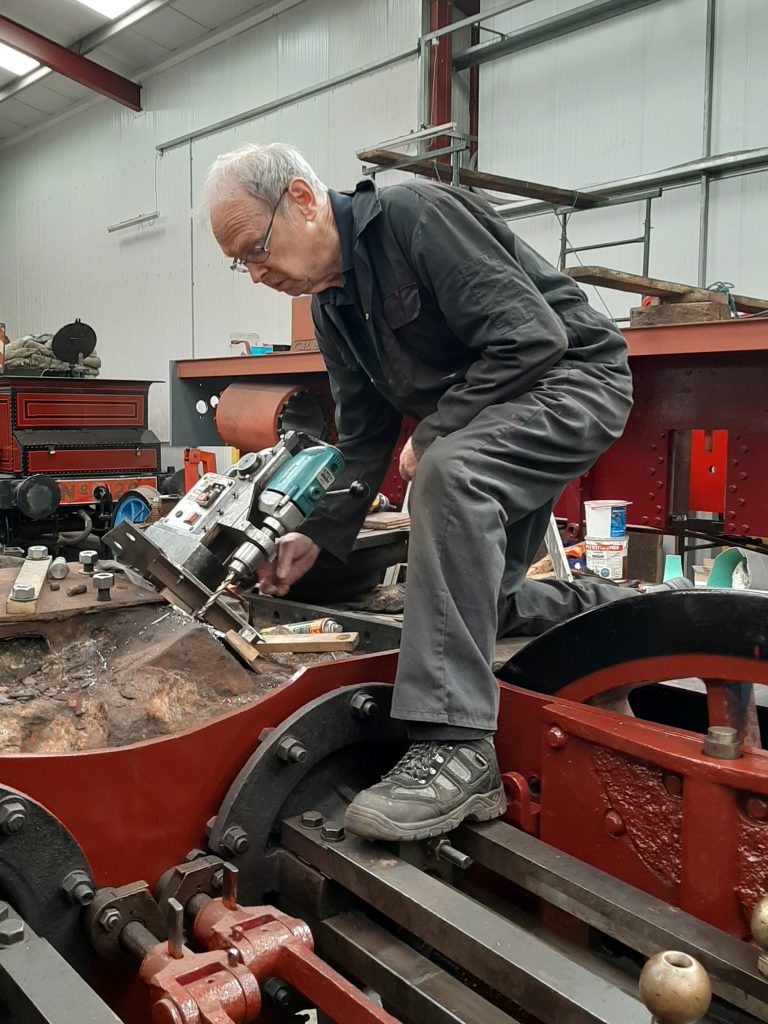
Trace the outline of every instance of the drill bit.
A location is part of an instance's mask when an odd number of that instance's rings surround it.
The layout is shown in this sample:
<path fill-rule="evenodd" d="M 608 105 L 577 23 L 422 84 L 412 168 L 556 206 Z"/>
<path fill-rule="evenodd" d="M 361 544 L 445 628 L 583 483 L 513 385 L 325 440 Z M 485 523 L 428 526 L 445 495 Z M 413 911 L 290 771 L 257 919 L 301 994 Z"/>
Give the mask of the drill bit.
<path fill-rule="evenodd" d="M 193 618 L 197 620 L 202 621 L 206 613 L 218 599 L 226 593 L 230 585 L 235 582 L 235 574 L 231 573 L 227 575 L 221 586 L 215 591 L 211 595 L 201 608 L 194 613 Z"/>

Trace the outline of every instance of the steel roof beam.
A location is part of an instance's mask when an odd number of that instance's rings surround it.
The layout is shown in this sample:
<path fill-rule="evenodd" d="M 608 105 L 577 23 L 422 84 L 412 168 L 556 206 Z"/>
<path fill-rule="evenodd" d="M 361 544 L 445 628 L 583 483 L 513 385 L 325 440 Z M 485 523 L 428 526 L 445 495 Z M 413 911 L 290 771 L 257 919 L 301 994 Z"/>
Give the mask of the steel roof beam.
<path fill-rule="evenodd" d="M 458 71 L 493 60 L 503 55 L 523 50 L 570 33 L 650 5 L 659 0 L 594 0 L 594 1 L 519 30 L 511 32 L 501 39 L 493 42 L 474 45 L 453 55 L 453 70 Z"/>
<path fill-rule="evenodd" d="M 0 40 L 60 74 L 136 111 L 141 110 L 141 87 L 137 84 L 10 19 L 0 14 Z"/>

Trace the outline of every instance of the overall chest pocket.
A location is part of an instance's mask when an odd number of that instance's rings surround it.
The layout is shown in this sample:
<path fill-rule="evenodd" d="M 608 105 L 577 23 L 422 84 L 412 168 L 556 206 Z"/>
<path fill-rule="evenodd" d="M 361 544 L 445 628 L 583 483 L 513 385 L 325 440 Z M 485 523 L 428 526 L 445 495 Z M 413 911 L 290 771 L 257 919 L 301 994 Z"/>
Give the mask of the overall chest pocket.
<path fill-rule="evenodd" d="M 383 308 L 384 316 L 390 328 L 396 331 L 417 319 L 421 311 L 421 301 L 418 284 L 409 284 L 403 286 L 383 299 Z"/>

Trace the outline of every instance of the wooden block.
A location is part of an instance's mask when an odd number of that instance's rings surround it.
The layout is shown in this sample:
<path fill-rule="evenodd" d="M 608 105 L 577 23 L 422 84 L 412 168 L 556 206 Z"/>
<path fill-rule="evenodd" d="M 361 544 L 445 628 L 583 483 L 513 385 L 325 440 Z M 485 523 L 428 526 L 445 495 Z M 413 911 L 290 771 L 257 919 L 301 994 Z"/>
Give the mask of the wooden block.
<path fill-rule="evenodd" d="M 398 529 L 410 526 L 410 515 L 407 513 L 393 511 L 391 512 L 382 512 L 374 513 L 366 517 L 363 524 L 365 528 L 373 530 L 385 530 Z"/>
<path fill-rule="evenodd" d="M 38 601 L 52 561 L 51 556 L 43 559 L 36 560 L 26 559 L 19 570 L 17 575 L 11 586 L 6 603 L 6 613 L 12 615 L 22 615 L 36 612 Z M 34 600 L 22 602 L 13 600 L 10 595 L 14 584 L 21 584 L 33 587 L 35 592 Z"/>
<path fill-rule="evenodd" d="M 636 307 L 630 310 L 630 327 L 634 328 L 729 320 L 731 316 L 727 302 L 690 302 L 663 303 L 644 307 Z"/>
<path fill-rule="evenodd" d="M 257 650 L 268 651 L 274 653 L 318 653 L 334 651 L 354 651 L 359 644 L 359 635 L 356 631 L 344 633 L 312 634 L 269 634 L 264 636 L 262 641 L 256 641 L 254 646 Z"/>
<path fill-rule="evenodd" d="M 253 668 L 253 664 L 259 656 L 259 654 L 255 647 L 241 636 L 234 630 L 230 630 L 223 635 L 225 641 L 240 657 L 248 667 Z"/>

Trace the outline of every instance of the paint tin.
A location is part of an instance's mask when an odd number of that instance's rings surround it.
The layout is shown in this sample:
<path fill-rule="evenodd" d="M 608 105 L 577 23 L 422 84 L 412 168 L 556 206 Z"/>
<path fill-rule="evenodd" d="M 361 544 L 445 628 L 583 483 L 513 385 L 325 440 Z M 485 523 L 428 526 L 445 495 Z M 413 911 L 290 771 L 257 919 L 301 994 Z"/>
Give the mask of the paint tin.
<path fill-rule="evenodd" d="M 584 502 L 586 525 L 585 535 L 589 538 L 601 539 L 608 538 L 624 538 L 626 534 L 627 508 L 632 503 L 621 500 L 596 500 Z"/>
<path fill-rule="evenodd" d="M 626 536 L 614 538 L 595 538 L 587 537 L 585 541 L 586 565 L 589 570 L 602 578 L 614 581 L 626 580 L 627 576 L 627 561 L 629 538 Z"/>

